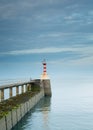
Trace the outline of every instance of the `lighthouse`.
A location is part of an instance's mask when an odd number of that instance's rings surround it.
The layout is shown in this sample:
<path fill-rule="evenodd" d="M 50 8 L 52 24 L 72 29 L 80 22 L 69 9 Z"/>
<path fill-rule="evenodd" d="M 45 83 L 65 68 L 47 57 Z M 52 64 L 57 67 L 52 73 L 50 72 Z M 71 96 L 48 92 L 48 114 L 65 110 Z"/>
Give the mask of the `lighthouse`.
<path fill-rule="evenodd" d="M 49 77 L 47 73 L 47 64 L 45 60 L 42 62 L 43 66 L 43 72 L 41 76 L 41 80 L 48 79 L 49 79 Z"/>
<path fill-rule="evenodd" d="M 51 86 L 49 77 L 47 73 L 47 64 L 45 60 L 42 62 L 43 66 L 43 72 L 41 76 L 41 83 L 44 89 L 44 95 L 47 96 L 51 96 L 52 94 L 51 90 Z"/>

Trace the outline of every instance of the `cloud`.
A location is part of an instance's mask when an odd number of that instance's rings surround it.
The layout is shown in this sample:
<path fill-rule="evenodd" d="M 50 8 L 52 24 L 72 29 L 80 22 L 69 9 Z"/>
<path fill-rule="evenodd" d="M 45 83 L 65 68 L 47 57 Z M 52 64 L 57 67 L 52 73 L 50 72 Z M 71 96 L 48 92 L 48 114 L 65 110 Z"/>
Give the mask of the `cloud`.
<path fill-rule="evenodd" d="M 89 47 L 91 46 L 74 46 L 76 47 L 72 46 L 74 47 L 59 47 L 61 48 L 57 47 L 52 47 L 42 48 L 32 49 L 22 50 L 18 50 L 6 52 L 4 53 L 5 52 L 1 53 L 0 54 L 1 55 L 22 55 L 31 54 L 35 54 L 50 53 L 55 53 L 68 52 L 72 52 L 84 55 L 84 56 L 88 56 L 93 55 L 93 46 Z"/>
<path fill-rule="evenodd" d="M 19 50 L 0 53 L 0 56 L 7 55 L 13 56 L 18 55 L 18 56 L 22 55 L 35 54 L 50 54 L 63 53 L 64 57 L 61 58 L 60 56 L 57 60 L 56 58 L 55 61 L 51 61 L 53 60 L 51 58 L 49 62 L 51 64 L 56 64 L 54 65 L 59 64 L 66 65 L 68 64 L 72 66 L 76 66 L 78 65 L 82 66 L 93 65 L 93 46 L 91 46 L 85 45 L 87 46 L 80 45 L 82 46 L 78 45 L 77 46 L 69 47 L 55 47 L 39 48 L 35 49 Z M 66 56 L 65 57 L 64 53 L 66 54 L 66 53 L 70 55 Z"/>
<path fill-rule="evenodd" d="M 47 10 L 44 8 L 49 8 L 47 7 L 51 4 L 55 4 L 58 2 L 55 0 L 51 1 L 53 0 L 44 0 L 46 1 L 42 0 L 34 0 L 36 1 L 32 0 L 24 0 L 16 1 L 12 0 L 11 2 L 7 1 L 9 2 L 5 1 L 7 2 L 0 2 L 0 18 L 5 19 L 15 18 L 15 17 L 17 18 L 18 16 L 23 14 L 24 16 L 26 13 L 29 14 L 35 14 L 35 12 L 39 12 L 40 9 L 43 8 L 43 10 Z M 28 17 L 27 15 L 26 17 Z M 25 11 L 25 14 L 24 13 Z"/>
<path fill-rule="evenodd" d="M 75 57 L 71 59 L 70 57 L 70 60 L 68 56 L 68 58 L 59 59 L 52 61 L 54 60 L 52 60 L 47 63 L 54 65 L 58 65 L 67 66 L 71 67 L 69 66 L 79 66 L 85 68 L 83 67 L 89 66 L 93 66 L 93 55 L 91 56 L 83 57 L 75 58 Z"/>
<path fill-rule="evenodd" d="M 93 59 L 93 55 L 91 56 L 80 58 L 75 60 L 75 59 L 70 61 L 70 64 L 77 65 L 87 66 L 88 65 L 93 65 L 93 61 L 92 63 Z"/>
<path fill-rule="evenodd" d="M 22 16 L 23 12 L 29 11 L 28 10 L 28 9 L 32 10 L 35 6 L 38 6 L 38 2 L 33 2 L 32 0 L 28 0 L 24 1 L 26 0 L 14 1 L 14 0 L 11 2 L 0 3 L 0 18 L 3 19 L 7 19 L 18 18 L 19 14 L 20 15 Z"/>
<path fill-rule="evenodd" d="M 49 48 L 45 48 L 33 49 L 22 50 L 10 51 L 6 53 L 7 52 L 3 53 L 0 53 L 2 55 L 20 55 L 31 54 L 35 54 L 48 53 L 58 53 L 66 51 L 70 51 L 73 49 L 69 48 L 65 48 L 67 49 L 62 48 L 50 47 Z"/>

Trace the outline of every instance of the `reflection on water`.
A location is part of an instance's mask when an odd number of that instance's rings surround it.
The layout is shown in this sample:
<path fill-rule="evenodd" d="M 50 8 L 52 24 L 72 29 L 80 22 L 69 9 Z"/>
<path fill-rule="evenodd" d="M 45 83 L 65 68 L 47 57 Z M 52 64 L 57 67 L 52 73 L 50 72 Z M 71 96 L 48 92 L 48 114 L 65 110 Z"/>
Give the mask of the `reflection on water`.
<path fill-rule="evenodd" d="M 48 122 L 49 118 L 49 115 L 48 114 L 50 110 L 51 98 L 47 97 L 46 97 L 42 100 L 43 102 L 42 111 L 43 119 L 43 123 L 44 121 L 43 126 L 45 130 L 49 130 L 49 126 L 48 128 L 49 125 L 48 124 L 49 120 Z"/>
<path fill-rule="evenodd" d="M 63 85 L 59 87 L 60 86 L 56 86 L 56 87 L 52 89 L 52 94 L 53 94 L 52 98 L 50 98 L 46 97 L 41 100 L 16 126 L 13 130 L 52 130 L 92 130 L 93 128 L 93 86 L 88 84 L 86 86 L 85 84 L 80 86 L 77 84 L 70 86 Z"/>
<path fill-rule="evenodd" d="M 48 130 L 48 118 L 49 120 L 48 114 L 51 109 L 51 98 L 49 97 L 46 97 L 42 98 L 38 104 L 30 111 L 26 114 L 24 118 L 11 130 L 36 130 L 33 128 L 37 128 L 36 129 L 40 127 L 43 129 L 41 130 L 43 130 L 44 127 L 44 130 Z M 34 123 L 35 126 L 33 126 Z M 35 123 L 34 121 L 35 119 Z"/>

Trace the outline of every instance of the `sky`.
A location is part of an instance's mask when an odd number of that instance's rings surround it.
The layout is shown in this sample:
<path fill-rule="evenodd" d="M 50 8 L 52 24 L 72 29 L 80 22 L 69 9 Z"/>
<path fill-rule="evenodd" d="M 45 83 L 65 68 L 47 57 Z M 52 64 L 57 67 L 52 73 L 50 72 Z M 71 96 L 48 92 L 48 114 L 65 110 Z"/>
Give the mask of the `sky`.
<path fill-rule="evenodd" d="M 62 79 L 66 79 L 75 81 L 75 79 L 81 79 L 92 81 L 93 75 L 93 0 L 19 0 L 0 0 L 0 81 L 11 79 L 25 79 L 25 78 L 29 79 L 40 78 L 43 69 L 42 63 L 43 59 L 46 59 L 47 65 L 47 73 L 49 74 L 50 78 L 57 81 L 57 80 L 61 81 Z"/>

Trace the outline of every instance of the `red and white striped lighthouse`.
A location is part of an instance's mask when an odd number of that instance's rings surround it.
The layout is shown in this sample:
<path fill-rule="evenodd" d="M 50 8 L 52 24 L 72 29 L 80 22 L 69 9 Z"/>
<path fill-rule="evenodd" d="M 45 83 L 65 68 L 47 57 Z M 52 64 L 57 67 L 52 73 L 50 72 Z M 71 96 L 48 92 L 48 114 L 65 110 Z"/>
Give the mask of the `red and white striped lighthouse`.
<path fill-rule="evenodd" d="M 46 68 L 47 64 L 45 60 L 42 62 L 43 66 L 43 74 L 41 75 L 41 79 L 49 79 L 48 75 L 47 74 L 47 66 Z"/>
<path fill-rule="evenodd" d="M 42 64 L 43 64 L 43 73 L 44 73 L 48 72 L 46 70 L 46 65 L 47 65 L 45 61 L 45 59 Z"/>

